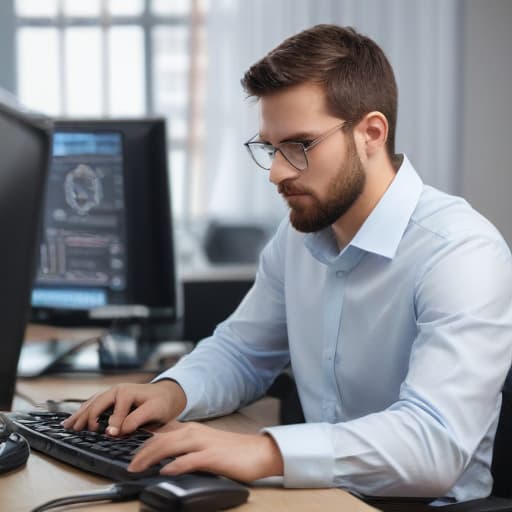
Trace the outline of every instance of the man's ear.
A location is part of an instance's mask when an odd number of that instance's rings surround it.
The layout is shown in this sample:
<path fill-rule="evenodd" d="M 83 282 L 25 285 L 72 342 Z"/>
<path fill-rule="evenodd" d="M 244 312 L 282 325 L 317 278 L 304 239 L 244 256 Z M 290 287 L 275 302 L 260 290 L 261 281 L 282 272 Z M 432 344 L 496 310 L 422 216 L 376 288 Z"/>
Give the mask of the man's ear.
<path fill-rule="evenodd" d="M 388 133 L 388 123 L 386 118 L 380 111 L 373 111 L 364 116 L 364 118 L 356 125 L 355 130 L 357 133 L 357 137 L 359 144 L 359 150 L 366 158 L 370 158 L 381 151 L 385 149 Z"/>

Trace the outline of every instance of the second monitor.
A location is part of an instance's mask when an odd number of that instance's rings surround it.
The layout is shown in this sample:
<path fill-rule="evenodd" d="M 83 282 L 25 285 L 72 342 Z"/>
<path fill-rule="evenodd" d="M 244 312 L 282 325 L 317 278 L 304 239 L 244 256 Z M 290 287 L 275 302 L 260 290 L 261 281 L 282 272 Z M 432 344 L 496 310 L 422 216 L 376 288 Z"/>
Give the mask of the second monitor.
<path fill-rule="evenodd" d="M 61 120 L 54 123 L 53 154 L 47 187 L 45 207 L 42 226 L 38 269 L 32 295 L 33 320 L 51 324 L 77 326 L 116 323 L 144 317 L 146 325 L 171 324 L 176 321 L 178 307 L 167 152 L 165 120 L 161 119 L 126 120 Z"/>

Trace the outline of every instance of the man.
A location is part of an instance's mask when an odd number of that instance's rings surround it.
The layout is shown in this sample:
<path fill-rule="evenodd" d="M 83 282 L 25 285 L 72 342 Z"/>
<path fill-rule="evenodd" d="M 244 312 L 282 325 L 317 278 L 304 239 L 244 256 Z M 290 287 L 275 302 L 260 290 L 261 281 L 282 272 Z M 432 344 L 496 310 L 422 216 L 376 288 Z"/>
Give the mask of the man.
<path fill-rule="evenodd" d="M 371 40 L 348 28 L 321 24 L 288 39 L 249 69 L 241 82 L 248 93 L 260 100 L 260 132 L 245 144 L 256 164 L 269 171 L 269 177 L 288 204 L 291 211 L 263 252 L 254 286 L 234 314 L 186 358 L 149 384 L 118 386 L 94 397 L 64 423 L 66 427 L 95 429 L 98 413 L 115 403 L 109 429 L 111 435 L 130 432 L 147 421 L 187 420 L 226 414 L 260 397 L 290 360 L 307 423 L 269 428 L 257 436 L 220 432 L 197 423 L 173 423 L 171 431 L 155 436 L 134 458 L 129 468 L 137 472 L 166 457 L 177 456 L 162 472 L 172 474 L 202 469 L 244 481 L 283 474 L 285 487 L 343 487 L 366 495 L 430 497 L 440 503 L 488 496 L 492 486 L 490 463 L 501 398 L 500 391 L 512 358 L 512 269 L 510 252 L 498 232 L 463 200 L 425 186 L 406 157 L 394 152 L 397 94 L 393 72 L 381 49 Z"/>

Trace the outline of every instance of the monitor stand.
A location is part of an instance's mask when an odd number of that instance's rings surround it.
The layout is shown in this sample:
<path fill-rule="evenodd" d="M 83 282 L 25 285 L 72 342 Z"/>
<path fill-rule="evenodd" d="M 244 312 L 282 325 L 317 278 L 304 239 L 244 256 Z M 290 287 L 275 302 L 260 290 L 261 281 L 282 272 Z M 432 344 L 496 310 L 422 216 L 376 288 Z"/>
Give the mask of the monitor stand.
<path fill-rule="evenodd" d="M 151 327 L 134 324 L 114 327 L 100 337 L 98 349 L 98 363 L 100 370 L 124 370 L 141 368 L 156 345 Z"/>
<path fill-rule="evenodd" d="M 122 324 L 112 327 L 104 333 L 84 340 L 60 339 L 41 340 L 24 343 L 22 349 L 18 364 L 18 377 L 37 377 L 46 373 L 63 372 L 111 372 L 131 370 L 141 368 L 157 344 L 151 327 L 134 324 Z"/>
<path fill-rule="evenodd" d="M 62 364 L 77 358 L 82 358 L 86 353 L 89 361 L 88 366 L 92 367 L 93 363 L 98 366 L 96 355 L 96 362 L 94 363 L 94 352 L 97 352 L 98 337 L 92 337 L 84 340 L 68 339 L 35 340 L 23 343 L 17 367 L 17 376 L 24 378 L 38 377 L 42 375 L 53 371 Z"/>

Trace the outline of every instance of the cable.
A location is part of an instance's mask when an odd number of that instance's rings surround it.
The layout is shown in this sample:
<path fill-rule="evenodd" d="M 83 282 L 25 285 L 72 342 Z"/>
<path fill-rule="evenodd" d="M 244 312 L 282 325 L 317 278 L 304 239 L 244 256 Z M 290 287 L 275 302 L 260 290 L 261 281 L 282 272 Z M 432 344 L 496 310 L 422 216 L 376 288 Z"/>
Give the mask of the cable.
<path fill-rule="evenodd" d="M 14 392 L 15 396 L 17 396 L 23 400 L 24 400 L 34 407 L 39 407 L 40 405 L 39 403 L 34 400 L 28 395 L 22 392 L 16 387 Z"/>
<path fill-rule="evenodd" d="M 137 498 L 142 491 L 148 486 L 162 481 L 162 478 L 155 477 L 131 481 L 117 483 L 107 487 L 89 493 L 69 496 L 51 500 L 35 508 L 30 512 L 43 512 L 55 508 L 74 504 L 87 503 L 99 501 L 128 501 Z"/>
<path fill-rule="evenodd" d="M 40 409 L 48 410 L 50 412 L 58 412 L 61 410 L 60 407 L 65 404 L 81 404 L 87 400 L 83 398 L 65 398 L 58 400 L 48 399 L 44 402 L 40 402 L 36 401 L 26 394 L 17 389 L 15 391 L 15 395 L 24 400 L 34 407 Z"/>
<path fill-rule="evenodd" d="M 90 345 L 97 344 L 104 333 L 103 329 L 100 334 L 80 339 L 71 338 L 67 339 L 54 337 L 26 343 L 23 348 L 18 366 L 18 377 L 27 378 L 33 378 L 40 377 L 48 373 L 65 369 L 69 369 L 62 366 L 66 361 L 68 357 L 72 356 Z"/>

